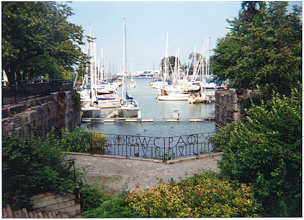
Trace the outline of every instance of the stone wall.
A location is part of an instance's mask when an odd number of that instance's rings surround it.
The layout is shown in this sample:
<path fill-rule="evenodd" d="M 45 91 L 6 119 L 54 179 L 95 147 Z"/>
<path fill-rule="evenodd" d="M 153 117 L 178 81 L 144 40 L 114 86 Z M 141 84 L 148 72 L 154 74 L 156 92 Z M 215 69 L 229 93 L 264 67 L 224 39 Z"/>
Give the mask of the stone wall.
<path fill-rule="evenodd" d="M 2 133 L 10 134 L 15 133 L 22 136 L 28 136 L 33 134 L 37 135 L 44 136 L 54 127 L 57 131 L 63 128 L 67 130 L 71 130 L 80 124 L 80 112 L 75 110 L 71 92 L 69 90 L 64 92 L 55 92 L 50 95 L 41 97 L 30 97 L 24 101 L 17 104 L 5 105 L 2 109 Z"/>
<path fill-rule="evenodd" d="M 247 99 L 252 98 L 259 95 L 260 94 L 256 91 L 249 90 L 245 90 L 241 93 L 243 94 L 238 94 L 235 89 L 231 89 L 227 90 L 217 90 L 215 94 L 216 101 L 215 112 L 216 117 L 215 119 L 217 128 L 218 127 L 222 127 L 231 122 L 241 120 L 242 117 L 241 112 L 241 108 L 240 99 Z"/>

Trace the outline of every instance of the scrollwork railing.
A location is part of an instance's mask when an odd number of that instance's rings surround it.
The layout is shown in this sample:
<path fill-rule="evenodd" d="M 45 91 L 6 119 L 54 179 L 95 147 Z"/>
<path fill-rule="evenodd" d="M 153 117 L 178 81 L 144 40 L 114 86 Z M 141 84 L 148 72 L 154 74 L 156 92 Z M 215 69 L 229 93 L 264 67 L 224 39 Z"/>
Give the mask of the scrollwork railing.
<path fill-rule="evenodd" d="M 115 135 L 111 134 L 105 135 L 107 138 L 107 142 L 105 150 L 105 154 L 112 155 L 130 157 L 150 158 L 155 159 L 166 160 L 170 160 L 188 157 L 191 156 L 196 156 L 213 151 L 213 146 L 208 139 L 216 133 L 199 133 L 197 134 L 186 135 L 167 137 L 159 137 L 124 135 Z"/>

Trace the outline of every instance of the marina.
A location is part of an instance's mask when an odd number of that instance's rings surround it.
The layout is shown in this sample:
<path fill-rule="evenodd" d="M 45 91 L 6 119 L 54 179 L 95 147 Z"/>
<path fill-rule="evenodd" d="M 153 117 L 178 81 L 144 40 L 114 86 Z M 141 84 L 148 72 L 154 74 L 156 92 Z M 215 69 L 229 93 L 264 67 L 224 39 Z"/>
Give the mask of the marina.
<path fill-rule="evenodd" d="M 106 79 L 104 72 L 103 64 L 97 62 L 96 45 L 91 42 L 88 43 L 87 52 L 91 60 L 87 69 L 87 73 L 83 78 L 83 82 L 78 91 L 81 97 L 82 127 L 86 129 L 95 131 L 106 134 L 129 135 L 147 135 L 151 136 L 184 135 L 189 132 L 196 133 L 215 133 L 215 124 L 214 120 L 215 116 L 215 91 L 219 86 L 209 81 L 213 78 L 210 69 L 210 62 L 208 58 L 198 53 L 191 53 L 191 66 L 182 68 L 179 56 L 179 47 L 176 56 L 168 56 L 168 48 L 169 36 L 166 32 L 165 57 L 161 60 L 160 71 L 143 71 L 143 73 L 133 72 L 128 72 L 127 67 L 127 40 L 126 17 L 122 18 L 122 69 L 121 73 L 117 73 L 116 77 Z M 190 67 L 192 72 L 190 76 Z"/>
<path fill-rule="evenodd" d="M 159 91 L 148 85 L 153 80 L 144 78 L 136 78 L 136 87 L 129 90 L 129 93 L 137 100 L 141 113 L 141 118 L 126 118 L 122 117 L 114 118 L 107 118 L 107 116 L 116 109 L 103 109 L 97 110 L 95 117 L 82 117 L 82 127 L 87 129 L 96 131 L 107 134 L 141 135 L 154 136 L 160 136 L 179 135 L 204 132 L 215 132 L 216 128 L 215 123 L 213 120 L 215 116 L 215 104 L 211 103 L 207 104 L 203 103 L 195 104 L 191 104 L 186 101 L 178 101 L 174 102 L 170 101 L 158 101 L 156 98 Z M 120 89 L 118 91 L 120 94 Z"/>

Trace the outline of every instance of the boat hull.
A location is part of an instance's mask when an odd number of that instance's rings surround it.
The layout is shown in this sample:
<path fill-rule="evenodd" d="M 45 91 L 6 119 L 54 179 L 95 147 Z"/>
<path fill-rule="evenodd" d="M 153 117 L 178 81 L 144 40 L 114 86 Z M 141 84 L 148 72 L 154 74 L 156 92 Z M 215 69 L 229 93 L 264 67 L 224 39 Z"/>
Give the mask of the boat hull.
<path fill-rule="evenodd" d="M 138 114 L 139 108 L 123 108 L 123 106 L 120 110 L 121 114 L 122 117 L 127 118 L 131 118 L 138 117 Z"/>
<path fill-rule="evenodd" d="M 112 102 L 107 101 L 102 102 L 104 101 L 98 101 L 98 107 L 102 109 L 107 108 L 119 108 L 121 105 L 119 100 L 115 101 L 110 101 Z"/>
<path fill-rule="evenodd" d="M 181 95 L 160 95 L 157 97 L 158 101 L 188 101 L 189 95 L 190 94 L 183 94 Z"/>

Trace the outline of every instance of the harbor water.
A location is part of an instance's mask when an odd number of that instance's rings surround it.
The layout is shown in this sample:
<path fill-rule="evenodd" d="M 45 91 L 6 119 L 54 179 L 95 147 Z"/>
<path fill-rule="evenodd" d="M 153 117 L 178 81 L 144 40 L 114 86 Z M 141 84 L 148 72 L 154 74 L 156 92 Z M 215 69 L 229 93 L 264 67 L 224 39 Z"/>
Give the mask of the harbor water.
<path fill-rule="evenodd" d="M 201 133 L 215 133 L 216 127 L 214 121 L 189 122 L 189 119 L 194 118 L 206 119 L 207 118 L 214 117 L 215 113 L 215 104 L 190 104 L 186 101 L 159 101 L 156 99 L 158 91 L 149 86 L 150 79 L 142 79 L 136 78 L 136 88 L 129 89 L 127 90 L 129 95 L 133 96 L 138 103 L 140 107 L 141 114 L 143 119 L 147 118 L 155 120 L 152 122 L 125 122 L 103 123 L 82 123 L 81 127 L 86 129 L 95 131 L 106 134 L 129 135 L 152 136 L 166 137 L 182 135 L 187 135 Z M 175 118 L 178 112 L 180 115 L 180 121 L 176 122 L 167 122 L 164 120 Z M 102 110 L 102 117 L 104 117 L 111 112 L 111 109 Z"/>

